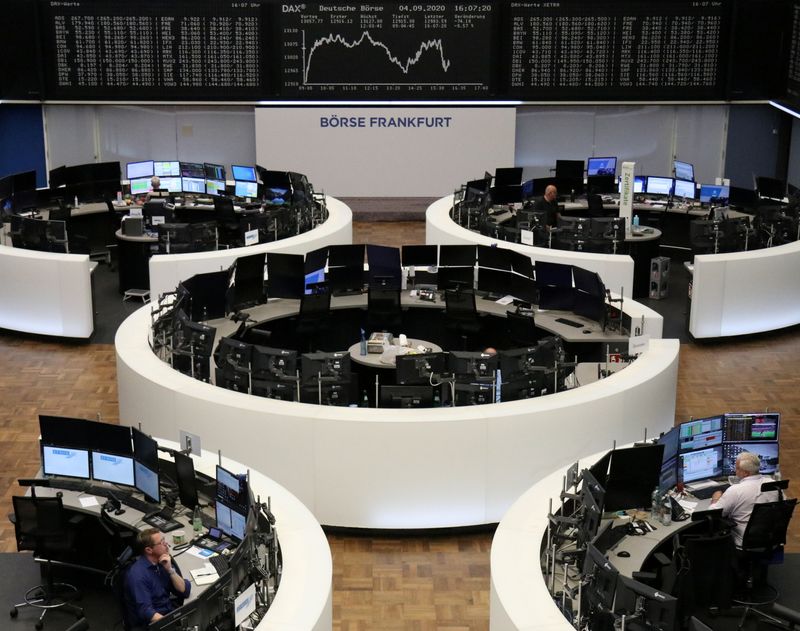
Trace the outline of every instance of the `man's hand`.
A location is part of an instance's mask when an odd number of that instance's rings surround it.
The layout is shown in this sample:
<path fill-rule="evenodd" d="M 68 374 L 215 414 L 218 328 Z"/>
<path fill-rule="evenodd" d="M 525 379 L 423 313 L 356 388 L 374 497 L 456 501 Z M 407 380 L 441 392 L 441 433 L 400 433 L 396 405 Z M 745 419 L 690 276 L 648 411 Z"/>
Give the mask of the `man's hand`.
<path fill-rule="evenodd" d="M 718 501 L 722 496 L 723 492 L 718 490 L 714 492 L 711 498 L 711 503 L 712 505 Z"/>
<path fill-rule="evenodd" d="M 170 574 L 174 571 L 172 567 L 171 556 L 167 553 L 166 553 L 160 557 L 158 561 L 161 566 Z"/>

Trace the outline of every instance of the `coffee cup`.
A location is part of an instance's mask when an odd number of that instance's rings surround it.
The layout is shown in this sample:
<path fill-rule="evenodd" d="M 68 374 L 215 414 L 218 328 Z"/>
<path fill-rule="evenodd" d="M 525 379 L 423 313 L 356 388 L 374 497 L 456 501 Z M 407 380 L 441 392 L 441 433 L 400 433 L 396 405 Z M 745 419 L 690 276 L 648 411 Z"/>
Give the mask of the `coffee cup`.
<path fill-rule="evenodd" d="M 186 540 L 185 532 L 183 530 L 179 530 L 172 533 L 172 538 L 173 544 L 178 545 L 185 544 Z"/>

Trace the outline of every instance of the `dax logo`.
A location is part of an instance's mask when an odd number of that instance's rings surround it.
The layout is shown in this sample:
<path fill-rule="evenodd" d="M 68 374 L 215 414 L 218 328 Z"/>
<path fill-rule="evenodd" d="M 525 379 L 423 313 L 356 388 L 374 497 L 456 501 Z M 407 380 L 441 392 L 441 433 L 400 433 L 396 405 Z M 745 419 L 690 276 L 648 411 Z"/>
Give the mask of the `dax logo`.
<path fill-rule="evenodd" d="M 282 7 L 282 13 L 296 13 L 304 11 L 306 7 L 304 4 L 299 5 L 295 5 L 283 4 Z"/>

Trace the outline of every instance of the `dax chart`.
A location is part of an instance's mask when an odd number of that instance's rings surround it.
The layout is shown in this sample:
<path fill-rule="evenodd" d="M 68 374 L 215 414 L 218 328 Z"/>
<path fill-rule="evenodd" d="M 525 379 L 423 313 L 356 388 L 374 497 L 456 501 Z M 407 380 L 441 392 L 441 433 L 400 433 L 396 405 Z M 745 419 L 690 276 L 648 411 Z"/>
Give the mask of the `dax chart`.
<path fill-rule="evenodd" d="M 445 4 L 416 4 L 388 3 L 379 5 L 323 3 L 285 4 L 281 5 L 281 93 L 287 97 L 346 98 L 364 94 L 394 98 L 412 97 L 459 98 L 488 96 L 492 89 L 490 78 L 493 59 L 494 16 L 492 4 L 462 4 L 449 2 Z"/>

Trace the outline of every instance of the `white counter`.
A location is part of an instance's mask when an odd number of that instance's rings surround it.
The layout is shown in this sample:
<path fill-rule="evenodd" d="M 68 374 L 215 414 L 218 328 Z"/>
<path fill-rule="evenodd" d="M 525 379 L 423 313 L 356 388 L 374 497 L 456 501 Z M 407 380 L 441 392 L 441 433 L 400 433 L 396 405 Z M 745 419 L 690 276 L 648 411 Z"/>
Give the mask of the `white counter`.
<path fill-rule="evenodd" d="M 277 481 L 307 505 L 320 523 L 342 527 L 416 529 L 495 523 L 526 489 L 560 465 L 613 439 L 627 442 L 662 431 L 673 426 L 679 345 L 676 340 L 651 340 L 650 349 L 628 368 L 603 381 L 569 391 L 529 400 L 471 407 L 393 410 L 331 407 L 271 400 L 226 390 L 186 377 L 159 360 L 148 347 L 149 305 L 132 314 L 117 331 L 116 342 L 120 417 L 129 422 L 141 422 L 146 432 L 175 438 L 181 428 L 202 436 L 205 446 L 244 461 Z"/>
<path fill-rule="evenodd" d="M 426 244 L 470 244 L 497 245 L 517 251 L 531 257 L 534 262 L 541 261 L 577 266 L 598 273 L 606 287 L 616 293 L 622 293 L 625 298 L 631 298 L 633 288 L 634 260 L 629 256 L 597 253 L 577 252 L 538 247 L 496 240 L 464 228 L 451 219 L 450 213 L 453 203 L 453 194 L 437 200 L 429 206 L 426 212 Z"/>
<path fill-rule="evenodd" d="M 348 206 L 333 197 L 326 197 L 326 203 L 329 213 L 328 219 L 313 229 L 295 236 L 252 246 L 214 251 L 153 256 L 149 262 L 150 294 L 154 299 L 164 292 L 174 291 L 179 282 L 196 274 L 219 271 L 228 268 L 236 258 L 264 252 L 277 252 L 293 254 L 303 254 L 328 245 L 352 244 L 352 212 Z"/>
<path fill-rule="evenodd" d="M 0 245 L 0 277 L 2 281 L 2 297 L 0 301 L 0 328 L 29 333 L 62 337 L 89 338 L 94 330 L 90 261 L 87 255 L 51 253 Z"/>
<path fill-rule="evenodd" d="M 712 338 L 748 334 L 774 330 L 800 323 L 800 241 L 784 245 L 746 252 L 695 256 L 689 329 L 694 338 Z"/>

